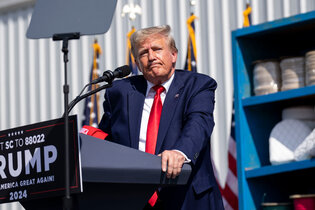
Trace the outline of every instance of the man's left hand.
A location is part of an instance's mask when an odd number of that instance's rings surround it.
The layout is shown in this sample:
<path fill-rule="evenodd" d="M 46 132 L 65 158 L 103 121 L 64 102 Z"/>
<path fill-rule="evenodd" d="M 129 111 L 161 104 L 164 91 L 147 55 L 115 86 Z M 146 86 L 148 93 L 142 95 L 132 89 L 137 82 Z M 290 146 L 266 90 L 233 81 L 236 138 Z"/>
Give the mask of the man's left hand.
<path fill-rule="evenodd" d="M 162 171 L 167 173 L 166 174 L 167 178 L 171 178 L 175 179 L 180 173 L 185 160 L 185 158 L 181 152 L 174 150 L 166 150 L 157 156 L 161 156 L 162 160 Z"/>

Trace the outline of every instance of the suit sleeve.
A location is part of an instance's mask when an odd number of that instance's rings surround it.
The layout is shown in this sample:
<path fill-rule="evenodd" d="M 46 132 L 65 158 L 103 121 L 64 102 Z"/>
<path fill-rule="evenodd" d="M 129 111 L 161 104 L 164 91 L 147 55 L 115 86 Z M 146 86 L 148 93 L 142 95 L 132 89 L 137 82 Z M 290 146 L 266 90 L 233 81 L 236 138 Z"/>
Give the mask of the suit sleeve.
<path fill-rule="evenodd" d="M 192 162 L 194 165 L 201 151 L 208 145 L 208 141 L 210 141 L 210 137 L 213 130 L 214 124 L 213 113 L 214 109 L 215 97 L 215 90 L 217 86 L 215 80 L 211 79 L 207 79 L 206 82 L 200 83 L 201 84 L 198 88 L 193 91 L 191 96 L 188 100 L 186 109 L 184 113 L 183 127 L 179 138 L 174 148 L 183 152 Z"/>
<path fill-rule="evenodd" d="M 107 133 L 109 135 L 105 138 L 107 139 L 111 139 L 111 107 L 109 97 L 109 91 L 106 91 L 105 96 L 105 100 L 103 104 L 104 113 L 102 117 L 101 122 L 99 124 L 99 128 L 103 131 Z"/>

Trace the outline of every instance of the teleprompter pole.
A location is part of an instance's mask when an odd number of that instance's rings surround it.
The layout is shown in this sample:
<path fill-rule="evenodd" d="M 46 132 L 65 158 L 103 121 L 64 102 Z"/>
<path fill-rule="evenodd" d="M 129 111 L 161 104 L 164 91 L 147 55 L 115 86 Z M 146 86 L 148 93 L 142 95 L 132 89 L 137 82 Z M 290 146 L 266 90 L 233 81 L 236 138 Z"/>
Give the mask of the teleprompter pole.
<path fill-rule="evenodd" d="M 64 107 L 65 113 L 64 117 L 65 129 L 64 127 L 65 133 L 65 196 L 63 202 L 63 209 L 66 210 L 71 210 L 72 208 L 72 202 L 70 192 L 70 172 L 69 167 L 70 169 L 69 150 L 69 123 L 68 104 L 69 90 L 69 86 L 67 83 L 67 73 L 68 51 L 68 41 L 72 39 L 79 39 L 80 37 L 80 33 L 67 33 L 63 34 L 54 34 L 53 37 L 53 41 L 56 41 L 63 40 L 62 51 L 64 54 L 64 60 L 65 78 L 65 82 L 63 87 L 64 97 Z"/>

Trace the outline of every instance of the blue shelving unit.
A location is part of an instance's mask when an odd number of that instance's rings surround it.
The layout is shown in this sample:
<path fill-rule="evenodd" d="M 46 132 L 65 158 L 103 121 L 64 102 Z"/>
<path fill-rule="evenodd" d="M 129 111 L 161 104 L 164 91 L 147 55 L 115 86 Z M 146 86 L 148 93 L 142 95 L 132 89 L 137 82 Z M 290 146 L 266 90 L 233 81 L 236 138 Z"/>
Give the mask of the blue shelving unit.
<path fill-rule="evenodd" d="M 315 50 L 315 12 L 307 13 L 237 30 L 232 32 L 233 67 L 234 71 L 235 109 L 236 134 L 238 158 L 238 167 L 239 205 L 240 209 L 250 210 L 261 209 L 261 203 L 265 194 L 265 201 L 274 202 L 288 202 L 290 195 L 300 193 L 302 194 L 315 192 L 315 159 L 290 163 L 279 165 L 271 165 L 269 159 L 269 136 L 272 129 L 281 119 L 282 110 L 287 107 L 299 105 L 315 105 L 315 86 L 312 86 L 291 90 L 260 96 L 254 96 L 253 89 L 253 62 L 257 60 L 272 59 L 278 59 L 285 56 L 304 56 L 307 51 Z"/>

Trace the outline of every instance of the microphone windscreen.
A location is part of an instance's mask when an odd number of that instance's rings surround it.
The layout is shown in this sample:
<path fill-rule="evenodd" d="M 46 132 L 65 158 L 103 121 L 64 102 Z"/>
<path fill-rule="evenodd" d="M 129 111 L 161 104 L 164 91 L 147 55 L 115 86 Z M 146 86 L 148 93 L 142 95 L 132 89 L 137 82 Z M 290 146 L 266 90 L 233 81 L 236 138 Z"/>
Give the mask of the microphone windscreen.
<path fill-rule="evenodd" d="M 129 65 L 126 65 L 122 66 L 116 69 L 119 71 L 119 78 L 122 78 L 128 76 L 131 72 L 130 67 Z"/>

